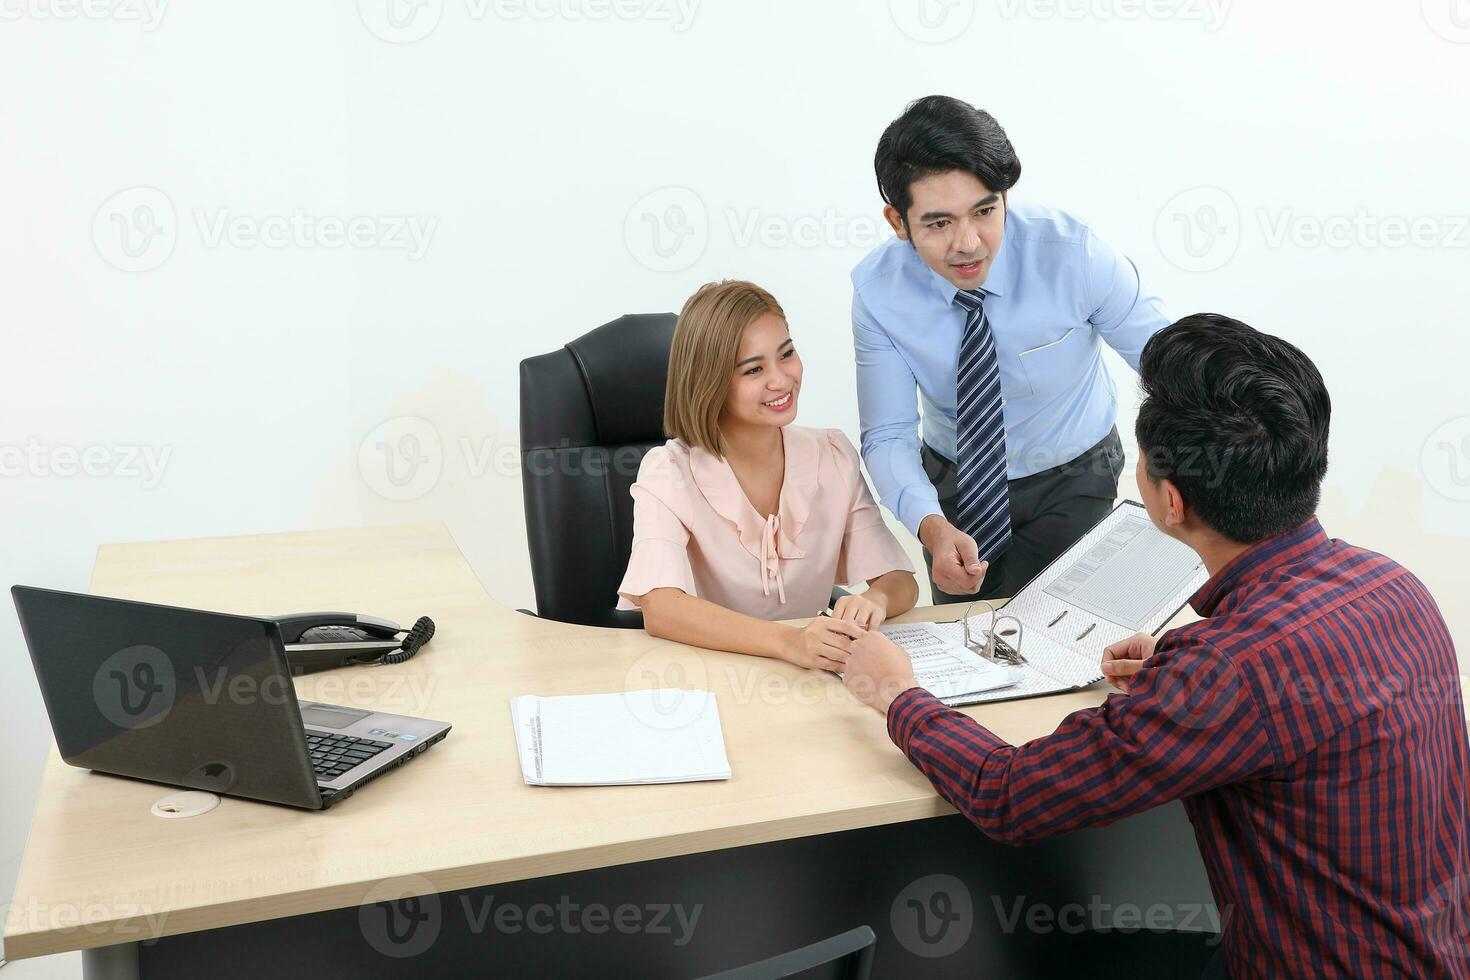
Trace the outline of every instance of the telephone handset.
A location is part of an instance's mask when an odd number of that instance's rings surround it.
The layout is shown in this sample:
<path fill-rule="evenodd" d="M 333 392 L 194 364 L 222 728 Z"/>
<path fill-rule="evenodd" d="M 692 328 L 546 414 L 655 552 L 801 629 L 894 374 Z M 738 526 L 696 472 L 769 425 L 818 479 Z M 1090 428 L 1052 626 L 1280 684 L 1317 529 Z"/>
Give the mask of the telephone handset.
<path fill-rule="evenodd" d="M 430 617 L 420 617 L 411 628 L 405 628 L 391 621 L 370 616 L 343 612 L 309 612 L 275 618 L 282 635 L 289 667 L 293 676 L 342 666 L 396 664 L 413 657 L 433 636 L 435 627 Z"/>

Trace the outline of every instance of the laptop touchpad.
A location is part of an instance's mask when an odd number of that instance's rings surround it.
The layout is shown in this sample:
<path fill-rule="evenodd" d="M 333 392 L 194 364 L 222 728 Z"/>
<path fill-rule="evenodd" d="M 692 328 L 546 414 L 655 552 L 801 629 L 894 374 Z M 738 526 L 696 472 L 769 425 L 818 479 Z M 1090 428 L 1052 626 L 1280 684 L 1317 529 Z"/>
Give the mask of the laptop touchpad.
<path fill-rule="evenodd" d="M 301 708 L 303 722 L 310 726 L 333 729 L 343 729 L 368 716 L 371 712 L 313 704 L 304 704 Z"/>

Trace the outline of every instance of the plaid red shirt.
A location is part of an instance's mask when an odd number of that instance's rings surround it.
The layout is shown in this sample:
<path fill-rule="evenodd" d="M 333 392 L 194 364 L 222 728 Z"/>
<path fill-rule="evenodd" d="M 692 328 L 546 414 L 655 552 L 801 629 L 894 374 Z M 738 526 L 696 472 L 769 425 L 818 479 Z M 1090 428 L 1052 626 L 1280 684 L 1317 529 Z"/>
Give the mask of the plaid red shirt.
<path fill-rule="evenodd" d="M 1070 714 L 1051 735 L 1014 747 L 917 687 L 895 699 L 888 716 L 889 735 L 948 801 L 992 838 L 1018 844 L 1119 819 L 1179 798 L 1191 819 L 1223 923 L 1223 953 L 1232 976 L 1470 977 L 1470 836 L 1467 832 L 1467 732 L 1454 646 L 1436 604 L 1420 581 L 1389 558 L 1327 538 L 1317 520 L 1251 547 L 1214 576 L 1190 601 L 1203 620 L 1166 633 L 1127 694 L 1113 693 L 1103 705 Z"/>

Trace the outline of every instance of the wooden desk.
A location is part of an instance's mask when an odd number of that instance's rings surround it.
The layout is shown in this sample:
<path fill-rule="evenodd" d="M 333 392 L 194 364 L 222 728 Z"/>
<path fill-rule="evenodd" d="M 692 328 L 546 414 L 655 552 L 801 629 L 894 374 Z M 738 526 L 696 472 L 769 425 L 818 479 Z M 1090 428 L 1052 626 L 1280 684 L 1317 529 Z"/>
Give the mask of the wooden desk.
<path fill-rule="evenodd" d="M 228 798 L 206 816 L 169 821 L 149 815 L 149 805 L 167 791 L 155 785 L 92 774 L 69 767 L 51 750 L 5 931 L 7 953 L 12 959 L 131 942 L 399 898 L 933 817 L 953 812 L 889 742 L 881 718 L 851 698 L 836 678 L 777 662 L 692 648 L 629 631 L 584 628 L 540 620 L 504 607 L 487 596 L 444 527 L 434 524 L 100 547 L 91 586 L 94 593 L 252 615 L 325 608 L 361 611 L 407 623 L 427 613 L 439 628 L 426 652 L 404 665 L 334 671 L 296 679 L 301 697 L 446 720 L 455 728 L 442 744 L 328 812 L 311 812 Z M 729 781 L 619 788 L 532 788 L 522 784 L 507 705 L 511 695 L 595 693 L 656 686 L 706 688 L 717 693 L 733 776 Z M 1102 701 L 1108 689 L 1100 685 L 1077 693 L 966 709 L 1005 739 L 1020 742 L 1049 733 L 1068 712 Z M 916 610 L 903 619 L 955 618 L 957 608 Z"/>

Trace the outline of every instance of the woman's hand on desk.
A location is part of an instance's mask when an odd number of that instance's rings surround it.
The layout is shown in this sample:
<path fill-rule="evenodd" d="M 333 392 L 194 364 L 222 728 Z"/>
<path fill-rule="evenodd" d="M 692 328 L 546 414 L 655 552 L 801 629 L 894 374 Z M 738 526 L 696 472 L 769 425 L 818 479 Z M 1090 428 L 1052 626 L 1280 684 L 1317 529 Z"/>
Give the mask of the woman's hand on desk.
<path fill-rule="evenodd" d="M 1102 673 L 1114 687 L 1125 693 L 1130 693 L 1133 678 L 1142 668 L 1147 659 L 1153 654 L 1157 641 L 1155 637 L 1137 633 L 1132 637 L 1109 646 L 1104 651 L 1101 664 Z"/>
<path fill-rule="evenodd" d="M 913 674 L 912 663 L 908 654 L 884 634 L 873 632 L 852 644 L 852 651 L 848 659 L 844 682 L 849 691 L 861 701 L 886 715 L 893 700 L 906 690 L 918 686 Z"/>
<path fill-rule="evenodd" d="M 832 610 L 832 619 L 851 621 L 866 630 L 878 629 L 886 619 L 888 606 L 886 593 L 871 590 L 867 593 L 845 595 L 838 599 Z"/>
<path fill-rule="evenodd" d="M 794 629 L 788 641 L 785 659 L 800 667 L 840 672 L 844 670 L 853 640 L 863 637 L 867 632 L 855 623 L 839 619 L 817 616 L 805 628 Z"/>

